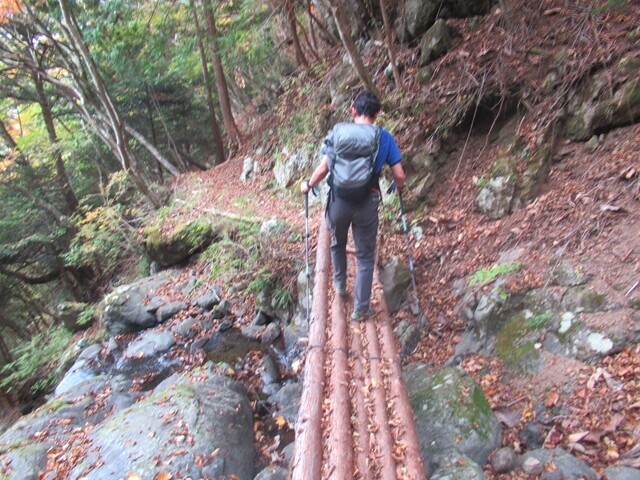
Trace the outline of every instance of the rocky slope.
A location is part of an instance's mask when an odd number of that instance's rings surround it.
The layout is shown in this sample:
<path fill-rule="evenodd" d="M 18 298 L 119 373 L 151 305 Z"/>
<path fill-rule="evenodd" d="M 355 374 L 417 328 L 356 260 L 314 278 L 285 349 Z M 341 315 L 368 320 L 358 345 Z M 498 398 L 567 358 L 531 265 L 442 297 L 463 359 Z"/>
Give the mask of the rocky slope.
<path fill-rule="evenodd" d="M 380 86 L 389 93 L 382 123 L 399 137 L 411 181 L 406 195 L 423 322 L 406 302 L 406 275 L 389 275 L 388 293 L 395 290 L 396 320 L 425 460 L 436 478 L 638 478 L 640 431 L 637 376 L 640 371 L 640 163 L 640 56 L 640 9 L 635 2 L 510 2 L 508 11 L 481 1 L 468 11 L 461 2 L 443 2 L 442 21 L 435 22 L 434 2 L 407 0 L 398 30 L 409 44 L 399 52 L 406 83 L 401 90 L 392 85 L 382 42 L 370 41 L 361 49 Z M 284 478 L 291 452 L 305 342 L 303 260 L 303 208 L 294 186 L 317 160 L 315 144 L 330 124 L 343 116 L 355 82 L 348 62 L 337 53 L 320 78 L 301 78 L 282 97 L 278 109 L 255 131 L 272 133 L 229 162 L 203 174 L 182 176 L 173 186 L 174 212 L 161 226 L 145 230 L 147 247 L 163 269 L 190 260 L 185 270 L 166 270 L 144 281 L 118 289 L 106 297 L 100 320 L 110 334 L 95 344 L 78 346 L 70 369 L 47 404 L 19 421 L 1 436 L 3 474 L 15 478 L 59 478 L 163 478 L 251 478 L 268 464 L 273 465 L 255 478 Z M 382 259 L 406 259 L 407 252 L 397 217 L 397 205 L 392 196 L 382 210 Z M 281 282 L 251 282 L 257 272 L 220 270 L 220 264 L 251 257 L 253 251 Z M 311 228 L 316 232 L 322 208 L 314 207 Z M 214 256 L 200 255 L 212 243 L 219 246 Z M 451 406 L 451 398 L 459 398 L 460 410 Z"/>

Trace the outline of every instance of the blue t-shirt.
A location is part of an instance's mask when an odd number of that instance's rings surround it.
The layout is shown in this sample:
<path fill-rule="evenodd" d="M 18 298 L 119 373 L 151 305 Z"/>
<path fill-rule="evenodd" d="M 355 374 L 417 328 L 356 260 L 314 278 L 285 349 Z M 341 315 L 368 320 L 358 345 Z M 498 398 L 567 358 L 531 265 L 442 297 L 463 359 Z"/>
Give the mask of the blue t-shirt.
<path fill-rule="evenodd" d="M 380 174 L 385 163 L 391 167 L 397 164 L 401 161 L 402 157 L 400 150 L 392 134 L 383 128 L 380 128 L 380 133 L 378 153 L 376 160 L 375 171 L 376 174 Z"/>

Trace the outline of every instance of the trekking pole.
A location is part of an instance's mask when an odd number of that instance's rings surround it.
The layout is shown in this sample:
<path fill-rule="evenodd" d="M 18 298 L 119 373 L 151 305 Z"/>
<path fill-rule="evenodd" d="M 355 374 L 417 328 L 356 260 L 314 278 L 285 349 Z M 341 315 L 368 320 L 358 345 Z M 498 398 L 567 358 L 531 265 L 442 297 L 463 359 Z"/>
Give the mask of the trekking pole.
<path fill-rule="evenodd" d="M 411 280 L 415 298 L 415 302 L 413 306 L 413 312 L 416 316 L 420 314 L 419 300 L 415 276 L 415 272 L 410 237 L 405 212 L 402 193 L 401 189 L 397 189 L 400 204 L 401 218 L 404 234 L 405 232 L 406 240 L 407 254 L 409 262 L 409 267 L 411 275 Z M 390 193 L 396 190 L 395 182 L 392 182 L 387 192 Z"/>
<path fill-rule="evenodd" d="M 306 293 L 307 301 L 306 306 L 307 320 L 308 324 L 310 320 L 310 312 L 311 308 L 310 301 L 310 276 L 309 253 L 309 194 L 308 191 L 305 195 L 305 246 L 306 280 Z"/>
<path fill-rule="evenodd" d="M 309 191 L 305 195 L 305 260 L 306 282 L 306 292 L 307 302 L 306 306 L 307 314 L 307 324 L 310 320 L 311 304 L 310 281 L 311 278 L 309 256 L 309 240 L 310 236 L 309 229 Z M 316 187 L 313 187 L 310 191 L 316 196 L 318 195 Z"/>

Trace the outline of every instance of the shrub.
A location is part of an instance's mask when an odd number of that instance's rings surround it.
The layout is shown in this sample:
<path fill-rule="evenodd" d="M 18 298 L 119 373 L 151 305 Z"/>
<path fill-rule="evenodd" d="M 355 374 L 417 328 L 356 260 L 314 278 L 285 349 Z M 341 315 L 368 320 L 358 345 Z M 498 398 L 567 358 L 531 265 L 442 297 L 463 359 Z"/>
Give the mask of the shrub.
<path fill-rule="evenodd" d="M 45 392 L 52 388 L 55 382 L 55 367 L 71 338 L 71 334 L 61 325 L 46 332 L 34 335 L 31 340 L 20 345 L 14 352 L 14 360 L 3 367 L 0 372 L 4 378 L 0 382 L 0 386 L 10 392 L 24 391 L 28 387 L 33 395 L 37 395 Z"/>

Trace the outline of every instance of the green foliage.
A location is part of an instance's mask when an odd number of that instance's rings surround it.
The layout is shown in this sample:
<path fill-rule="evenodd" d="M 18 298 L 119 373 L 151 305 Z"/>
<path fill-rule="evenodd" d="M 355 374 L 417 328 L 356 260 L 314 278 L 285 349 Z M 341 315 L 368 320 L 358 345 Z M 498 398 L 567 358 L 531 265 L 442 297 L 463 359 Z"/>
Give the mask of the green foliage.
<path fill-rule="evenodd" d="M 215 243 L 209 246 L 202 255 L 201 259 L 208 262 L 211 268 L 210 275 L 212 279 L 217 279 L 226 274 L 232 272 L 237 272 L 249 270 L 258 263 L 260 254 L 259 247 L 258 232 L 259 230 L 257 225 L 248 223 L 239 222 L 237 223 L 228 223 L 220 225 L 222 233 L 221 238 Z"/>
<path fill-rule="evenodd" d="M 290 291 L 282 287 L 279 287 L 274 290 L 272 298 L 272 306 L 277 310 L 284 310 L 289 308 L 293 303 L 293 297 Z"/>
<path fill-rule="evenodd" d="M 114 207 L 100 207 L 85 211 L 83 216 L 78 221 L 79 230 L 74 237 L 68 251 L 64 256 L 65 266 L 76 268 L 88 268 L 98 275 L 108 276 L 115 272 L 122 264 L 126 258 L 126 254 L 132 251 L 132 242 L 126 235 L 120 224 L 122 220 L 121 211 L 122 207 L 116 206 Z"/>
<path fill-rule="evenodd" d="M 545 312 L 539 313 L 531 317 L 526 320 L 527 326 L 532 330 L 537 330 L 542 328 L 546 326 L 550 321 L 553 317 L 553 313 L 549 311 Z"/>
<path fill-rule="evenodd" d="M 469 284 L 472 285 L 484 284 L 494 280 L 500 276 L 508 274 L 519 270 L 521 265 L 518 261 L 513 263 L 497 264 L 488 268 L 484 267 L 475 272 L 469 279 Z"/>
<path fill-rule="evenodd" d="M 10 392 L 19 391 L 28 387 L 34 395 L 46 392 L 55 384 L 55 365 L 67 346 L 71 338 L 71 334 L 62 326 L 58 326 L 47 332 L 34 335 L 31 340 L 20 345 L 14 352 L 14 361 L 4 366 L 0 372 L 4 378 L 0 382 L 0 386 Z"/>
<path fill-rule="evenodd" d="M 84 310 L 79 314 L 77 322 L 78 326 L 84 326 L 90 324 L 96 316 L 96 310 L 94 305 L 90 305 Z"/>
<path fill-rule="evenodd" d="M 248 292 L 256 295 L 264 291 L 268 291 L 273 285 L 273 277 L 271 273 L 264 271 L 260 273 L 247 285 L 246 290 Z"/>

